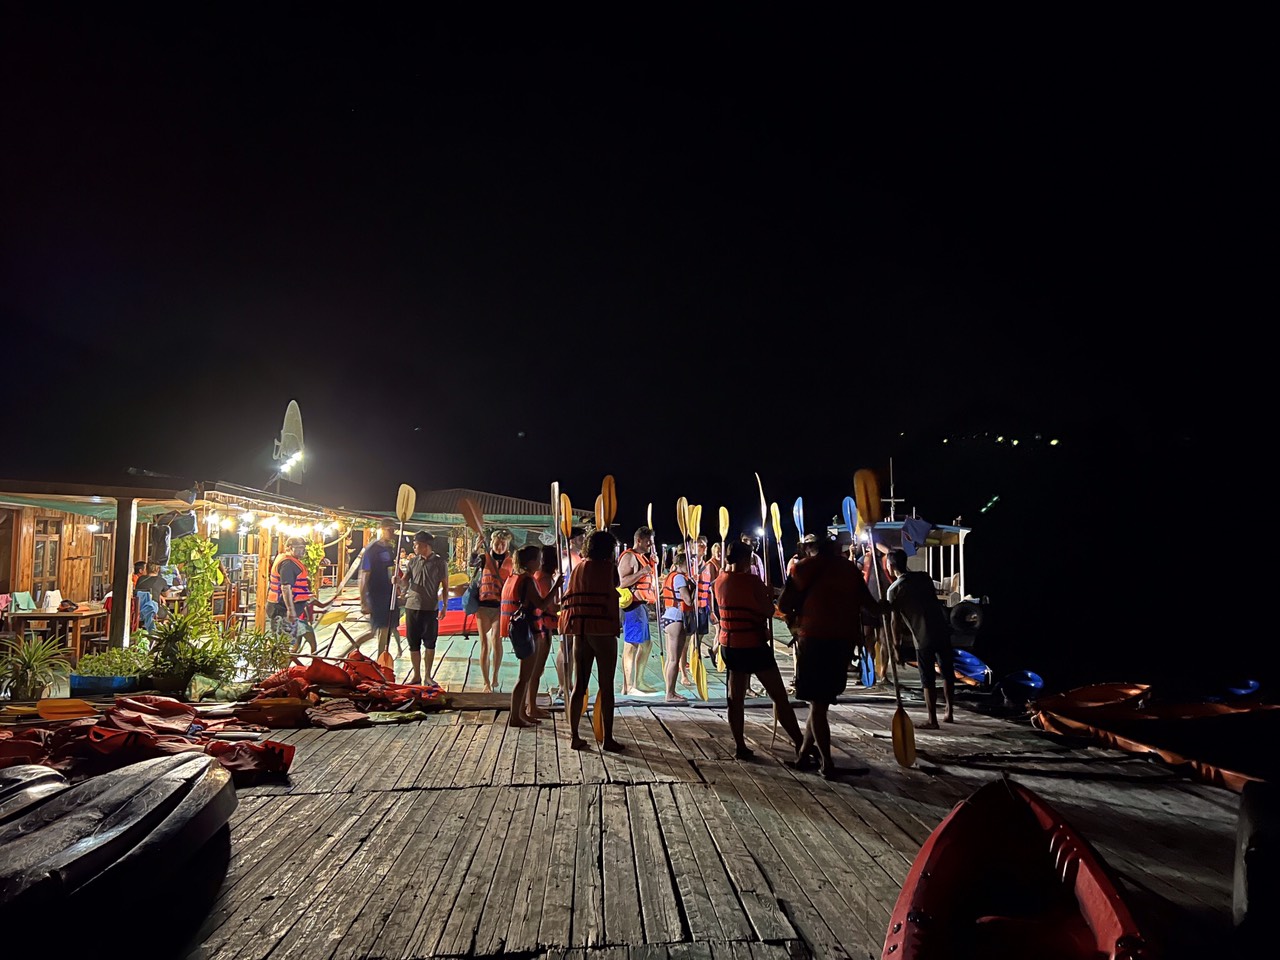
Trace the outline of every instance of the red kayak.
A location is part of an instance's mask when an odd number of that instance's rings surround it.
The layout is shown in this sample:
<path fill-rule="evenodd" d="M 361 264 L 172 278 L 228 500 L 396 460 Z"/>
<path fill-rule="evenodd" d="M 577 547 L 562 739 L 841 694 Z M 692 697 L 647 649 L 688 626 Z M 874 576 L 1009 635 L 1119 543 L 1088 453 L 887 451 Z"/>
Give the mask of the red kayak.
<path fill-rule="evenodd" d="M 988 783 L 958 804 L 929 836 L 914 861 L 892 912 L 881 960 L 921 960 L 925 958 L 1039 958 L 1043 960 L 1149 960 L 1153 955 L 1101 858 L 1064 819 L 1033 792 L 1005 778 Z"/>

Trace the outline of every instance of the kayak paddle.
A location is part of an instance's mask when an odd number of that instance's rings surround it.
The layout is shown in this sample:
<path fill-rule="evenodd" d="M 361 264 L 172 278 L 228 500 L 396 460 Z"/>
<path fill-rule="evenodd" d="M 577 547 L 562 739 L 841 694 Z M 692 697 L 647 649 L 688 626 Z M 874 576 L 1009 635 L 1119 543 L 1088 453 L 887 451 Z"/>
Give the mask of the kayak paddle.
<path fill-rule="evenodd" d="M 43 719 L 53 721 L 59 721 L 83 718 L 97 715 L 98 711 L 93 705 L 82 699 L 60 698 L 49 698 L 39 700 L 35 708 L 38 716 Z"/>
<path fill-rule="evenodd" d="M 803 539 L 804 535 L 803 501 L 802 497 L 798 497 L 793 506 L 792 516 L 800 539 Z"/>
<path fill-rule="evenodd" d="M 768 522 L 768 506 L 763 489 L 761 480 L 758 472 L 755 472 L 759 493 L 760 503 L 761 521 L 760 525 L 762 541 L 761 545 L 761 557 L 764 575 L 764 583 L 769 586 L 769 577 L 768 564 L 765 560 L 765 551 L 766 545 L 762 540 L 766 537 L 765 530 L 766 525 Z"/>
<path fill-rule="evenodd" d="M 772 527 L 775 537 L 776 546 L 779 557 L 780 569 L 780 576 L 785 579 L 786 571 L 786 565 L 783 546 L 781 540 L 782 530 L 779 507 L 776 501 L 770 504 L 770 512 Z"/>

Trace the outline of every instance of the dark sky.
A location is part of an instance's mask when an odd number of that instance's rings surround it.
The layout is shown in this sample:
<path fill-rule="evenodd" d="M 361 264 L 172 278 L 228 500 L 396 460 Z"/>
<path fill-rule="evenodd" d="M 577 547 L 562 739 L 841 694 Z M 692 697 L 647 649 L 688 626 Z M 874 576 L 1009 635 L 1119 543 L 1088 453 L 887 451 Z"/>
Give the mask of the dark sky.
<path fill-rule="evenodd" d="M 744 518 L 757 512 L 754 470 L 784 510 L 804 495 L 812 518 L 835 513 L 857 467 L 894 468 L 900 494 L 936 523 L 976 512 L 996 492 L 1016 529 L 1033 515 L 1070 523 L 1122 505 L 1165 508 L 1185 493 L 1177 472 L 1206 462 L 1216 373 L 1232 363 L 1241 282 L 1262 263 L 1252 244 L 1267 133 L 1259 64 L 1212 24 L 1014 21 L 876 25 L 791 13 L 628 23 L 553 19 L 402 22 L 387 9 L 223 5 L 87 10 L 10 3 L 0 26 L 4 135 L 0 158 L 0 310 L 9 347 L 4 402 L 10 428 L 0 475 L 119 478 L 127 467 L 261 485 L 288 400 L 300 401 L 308 443 L 307 500 L 389 510 L 401 481 L 426 489 L 460 486 L 540 499 L 557 479 L 577 505 L 590 505 L 606 472 L 616 475 L 624 527 L 633 528 L 651 500 L 663 535 L 678 495 Z"/>

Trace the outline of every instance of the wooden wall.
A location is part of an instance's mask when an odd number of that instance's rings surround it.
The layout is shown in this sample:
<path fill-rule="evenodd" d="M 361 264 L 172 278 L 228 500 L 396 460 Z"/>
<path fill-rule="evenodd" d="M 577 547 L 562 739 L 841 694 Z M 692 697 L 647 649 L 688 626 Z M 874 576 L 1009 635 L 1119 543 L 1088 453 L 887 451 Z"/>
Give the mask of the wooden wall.
<path fill-rule="evenodd" d="M 90 599 L 93 535 L 86 527 L 95 520 L 90 517 L 42 508 L 25 507 L 18 511 L 12 567 L 12 591 L 31 591 L 33 584 L 34 546 L 36 518 L 62 520 L 62 536 L 59 554 L 59 566 L 57 586 L 65 599 L 83 602 Z"/>

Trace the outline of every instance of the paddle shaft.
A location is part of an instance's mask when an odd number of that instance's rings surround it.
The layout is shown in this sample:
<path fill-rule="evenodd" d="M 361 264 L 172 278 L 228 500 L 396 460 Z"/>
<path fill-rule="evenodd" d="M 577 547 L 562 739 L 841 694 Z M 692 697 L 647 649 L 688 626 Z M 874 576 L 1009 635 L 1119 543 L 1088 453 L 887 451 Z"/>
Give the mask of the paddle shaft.
<path fill-rule="evenodd" d="M 880 615 L 881 624 L 885 634 L 893 680 L 895 697 L 898 708 L 902 710 L 902 703 L 898 680 L 895 645 L 888 617 L 883 611 Z M 868 526 L 870 553 L 870 561 L 873 565 L 878 591 L 881 597 L 884 598 L 884 589 L 879 560 L 876 550 L 874 534 L 874 526 Z"/>

